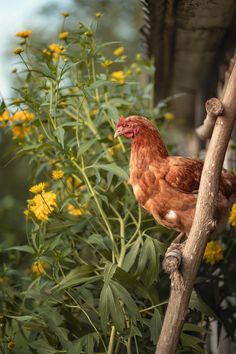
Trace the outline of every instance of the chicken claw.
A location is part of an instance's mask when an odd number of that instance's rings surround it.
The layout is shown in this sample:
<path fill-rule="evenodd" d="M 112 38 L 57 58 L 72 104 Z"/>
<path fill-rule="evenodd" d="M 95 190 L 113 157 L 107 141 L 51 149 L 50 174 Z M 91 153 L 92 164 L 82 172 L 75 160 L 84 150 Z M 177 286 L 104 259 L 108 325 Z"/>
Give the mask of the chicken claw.
<path fill-rule="evenodd" d="M 180 233 L 177 237 L 171 244 L 167 250 L 165 257 L 162 264 L 165 271 L 170 274 L 171 284 L 172 288 L 174 288 L 177 290 L 181 289 L 185 286 L 184 285 L 183 279 L 179 269 L 181 265 L 182 257 L 182 251 L 185 245 L 185 240 L 183 243 L 183 238 L 187 237 L 184 233 Z"/>

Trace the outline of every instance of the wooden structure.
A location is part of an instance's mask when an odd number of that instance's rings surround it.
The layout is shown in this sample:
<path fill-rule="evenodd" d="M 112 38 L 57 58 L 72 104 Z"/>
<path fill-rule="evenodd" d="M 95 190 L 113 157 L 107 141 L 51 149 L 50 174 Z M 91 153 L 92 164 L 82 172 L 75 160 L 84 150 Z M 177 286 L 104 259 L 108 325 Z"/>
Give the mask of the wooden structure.
<path fill-rule="evenodd" d="M 207 99 L 216 95 L 217 87 L 221 87 L 224 80 L 224 74 L 236 46 L 236 2 L 232 0 L 160 0 L 142 0 L 144 15 L 144 24 L 141 30 L 144 50 L 147 55 L 154 57 L 156 69 L 155 82 L 155 101 L 177 93 L 185 93 L 183 97 L 177 100 L 173 108 L 178 118 L 182 119 L 186 126 L 186 119 L 192 125 L 195 116 L 195 122 L 198 126 L 200 117 L 204 118 L 204 104 Z M 198 109 L 195 109 L 197 103 Z"/>

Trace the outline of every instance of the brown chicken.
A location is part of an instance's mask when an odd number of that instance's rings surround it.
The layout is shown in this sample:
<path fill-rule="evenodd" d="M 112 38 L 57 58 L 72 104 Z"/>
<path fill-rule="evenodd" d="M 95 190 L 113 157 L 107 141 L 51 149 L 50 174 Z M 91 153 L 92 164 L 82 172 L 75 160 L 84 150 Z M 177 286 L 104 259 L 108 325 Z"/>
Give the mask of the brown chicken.
<path fill-rule="evenodd" d="M 195 159 L 178 156 L 169 156 L 167 150 L 157 129 L 147 118 L 140 116 L 130 116 L 126 118 L 120 117 L 114 137 L 121 135 L 132 139 L 132 144 L 130 160 L 130 175 L 129 182 L 132 186 L 136 198 L 139 203 L 154 216 L 158 223 L 168 228 L 174 229 L 188 235 L 191 228 L 195 212 L 197 197 L 203 165 L 203 162 Z M 222 170 L 222 174 L 215 216 L 218 225 L 226 222 L 229 211 L 236 192 L 236 176 L 226 170 Z"/>

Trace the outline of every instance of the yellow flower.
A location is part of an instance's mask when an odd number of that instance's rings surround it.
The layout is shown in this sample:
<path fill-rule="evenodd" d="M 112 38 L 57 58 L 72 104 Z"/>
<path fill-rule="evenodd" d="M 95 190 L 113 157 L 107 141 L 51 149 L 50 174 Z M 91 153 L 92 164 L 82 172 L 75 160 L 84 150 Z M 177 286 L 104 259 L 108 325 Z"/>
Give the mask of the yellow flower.
<path fill-rule="evenodd" d="M 126 71 L 126 76 L 131 75 L 132 75 L 133 71 L 132 73 L 132 69 L 131 71 L 130 69 Z"/>
<path fill-rule="evenodd" d="M 59 32 L 58 38 L 61 40 L 66 40 L 68 38 L 69 32 L 61 32 L 60 34 Z"/>
<path fill-rule="evenodd" d="M 234 227 L 236 227 L 236 203 L 234 204 L 233 204 L 230 214 L 229 219 L 229 223 Z"/>
<path fill-rule="evenodd" d="M 173 120 L 174 118 L 174 114 L 169 112 L 168 112 L 164 114 L 164 118 L 167 120 Z"/>
<path fill-rule="evenodd" d="M 33 273 L 37 276 L 41 276 L 45 274 L 46 270 L 46 264 L 45 262 L 37 261 L 33 263 L 31 267 L 32 273 Z"/>
<path fill-rule="evenodd" d="M 39 134 L 37 137 L 38 142 L 42 142 L 44 139 L 45 138 L 43 134 Z"/>
<path fill-rule="evenodd" d="M 117 144 L 112 147 L 108 148 L 108 154 L 111 156 L 113 156 L 115 152 L 120 150 L 122 147 L 123 146 L 119 143 Z"/>
<path fill-rule="evenodd" d="M 73 204 L 69 203 L 67 206 L 68 213 L 71 215 L 75 216 L 79 216 L 83 214 L 84 213 L 82 209 L 80 208 L 76 208 Z"/>
<path fill-rule="evenodd" d="M 80 179 L 77 179 L 72 176 L 70 176 L 66 179 L 66 183 L 67 187 L 68 188 L 70 192 L 74 192 L 78 191 L 80 186 L 81 186 L 82 182 Z"/>
<path fill-rule="evenodd" d="M 31 127 L 29 127 L 14 125 L 12 128 L 12 132 L 13 138 L 22 139 L 26 136 L 25 135 L 31 132 Z"/>
<path fill-rule="evenodd" d="M 119 47 L 113 51 L 113 55 L 117 57 L 122 56 L 124 53 L 124 47 Z"/>
<path fill-rule="evenodd" d="M 26 218 L 28 218 L 30 215 L 30 213 L 28 209 L 25 209 L 27 210 L 23 210 L 25 211 L 23 212 Z"/>
<path fill-rule="evenodd" d="M 125 82 L 125 75 L 123 71 L 116 71 L 112 73 L 111 77 L 112 81 L 114 81 L 118 83 L 119 84 L 124 84 Z"/>
<path fill-rule="evenodd" d="M 46 48 L 42 50 L 42 53 L 48 56 L 50 56 L 52 53 Z"/>
<path fill-rule="evenodd" d="M 37 194 L 30 200 L 28 202 L 29 208 L 28 206 L 29 211 L 33 213 L 37 219 L 41 221 L 45 221 L 48 220 L 48 216 L 52 213 L 57 206 L 56 198 L 56 194 L 52 192 L 48 192 L 42 191 L 41 194 Z"/>
<path fill-rule="evenodd" d="M 62 14 L 65 18 L 70 16 L 71 15 L 67 12 L 62 12 Z"/>
<path fill-rule="evenodd" d="M 138 53 L 136 55 L 136 60 L 139 61 L 143 59 L 142 54 Z"/>
<path fill-rule="evenodd" d="M 135 73 L 137 74 L 141 74 L 142 73 L 142 69 L 140 68 L 136 68 Z"/>
<path fill-rule="evenodd" d="M 21 53 L 25 50 L 23 48 L 19 47 L 18 47 L 14 49 L 13 53 L 16 55 L 22 54 Z"/>
<path fill-rule="evenodd" d="M 33 113 L 25 111 L 18 111 L 13 115 L 12 120 L 15 121 L 21 121 L 19 122 L 28 121 L 32 121 L 34 118 L 35 117 Z"/>
<path fill-rule="evenodd" d="M 54 59 L 57 60 L 58 60 L 59 56 L 59 55 L 65 51 L 64 47 L 58 44 L 53 43 L 48 46 L 48 47 L 52 54 Z"/>
<path fill-rule="evenodd" d="M 224 256 L 223 255 L 224 250 L 222 246 L 216 241 L 211 241 L 207 243 L 207 244 L 203 258 L 205 261 L 205 262 L 210 264 L 213 265 L 218 262 L 222 260 L 223 260 Z"/>
<path fill-rule="evenodd" d="M 98 114 L 98 110 L 99 109 L 95 108 L 90 111 L 90 115 L 92 118 L 96 116 Z"/>
<path fill-rule="evenodd" d="M 66 104 L 65 100 L 61 99 L 61 100 L 58 105 L 60 108 L 65 108 L 66 106 Z"/>
<path fill-rule="evenodd" d="M 108 148 L 107 151 L 109 156 L 112 157 L 114 154 L 113 148 L 111 147 L 112 148 Z"/>
<path fill-rule="evenodd" d="M 48 185 L 48 183 L 46 182 L 40 182 L 39 184 L 32 186 L 29 190 L 31 193 L 36 194 L 42 193 Z"/>
<path fill-rule="evenodd" d="M 31 37 L 32 31 L 30 28 L 29 30 L 21 31 L 16 33 L 16 36 L 24 39 L 28 38 L 30 35 Z"/>
<path fill-rule="evenodd" d="M 103 15 L 104 14 L 100 12 L 96 12 L 95 17 L 98 18 L 102 17 Z"/>
<path fill-rule="evenodd" d="M 92 37 L 93 33 L 91 31 L 87 31 L 83 34 L 88 37 Z"/>
<path fill-rule="evenodd" d="M 108 59 L 106 59 L 100 64 L 105 68 L 107 68 L 113 64 L 113 61 Z"/>
<path fill-rule="evenodd" d="M 0 127 L 5 127 L 7 122 L 10 120 L 10 116 L 7 110 L 5 110 L 1 116 L 0 114 Z"/>
<path fill-rule="evenodd" d="M 0 279 L 0 285 L 5 284 L 9 282 L 9 278 L 5 276 L 1 276 Z M 0 312 L 0 323 L 1 321 L 4 317 Z"/>
<path fill-rule="evenodd" d="M 52 173 L 52 177 L 54 180 L 58 180 L 62 178 L 64 176 L 64 172 L 61 170 L 53 170 Z"/>

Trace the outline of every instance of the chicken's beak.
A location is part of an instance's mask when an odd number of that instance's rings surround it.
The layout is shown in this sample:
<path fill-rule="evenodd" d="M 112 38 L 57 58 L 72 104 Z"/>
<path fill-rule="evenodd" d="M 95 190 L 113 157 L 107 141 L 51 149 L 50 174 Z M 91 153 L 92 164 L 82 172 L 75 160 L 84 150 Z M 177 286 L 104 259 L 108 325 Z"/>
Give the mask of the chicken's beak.
<path fill-rule="evenodd" d="M 118 136 L 122 135 L 122 129 L 121 128 L 117 128 L 114 135 L 114 138 L 117 138 Z"/>

